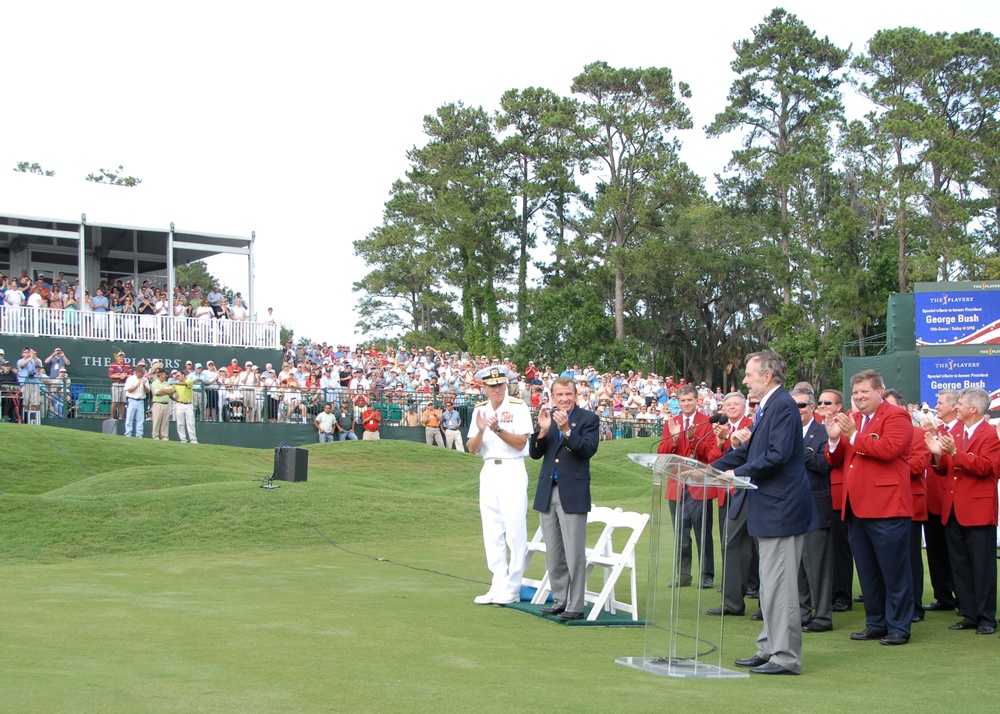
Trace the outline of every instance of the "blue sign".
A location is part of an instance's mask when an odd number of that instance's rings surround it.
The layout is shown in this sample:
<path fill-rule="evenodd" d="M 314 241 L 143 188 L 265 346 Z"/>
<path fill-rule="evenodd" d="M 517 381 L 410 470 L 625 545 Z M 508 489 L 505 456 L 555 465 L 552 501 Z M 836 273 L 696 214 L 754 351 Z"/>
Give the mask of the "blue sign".
<path fill-rule="evenodd" d="M 921 378 L 920 400 L 935 405 L 938 391 L 949 389 L 960 391 L 974 386 L 984 389 L 991 396 L 991 409 L 995 409 L 1000 403 L 1000 355 L 996 356 L 975 356 L 921 357 L 919 361 Z"/>
<path fill-rule="evenodd" d="M 951 345 L 1000 344 L 1000 290 L 980 290 L 974 291 L 939 292 L 915 292 L 914 297 L 915 301 L 916 341 L 918 345 Z"/>

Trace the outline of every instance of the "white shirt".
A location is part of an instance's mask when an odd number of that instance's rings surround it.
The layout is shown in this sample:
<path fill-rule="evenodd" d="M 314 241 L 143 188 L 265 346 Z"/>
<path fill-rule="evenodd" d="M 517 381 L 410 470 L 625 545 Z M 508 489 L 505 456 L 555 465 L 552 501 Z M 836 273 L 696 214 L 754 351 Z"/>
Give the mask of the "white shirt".
<path fill-rule="evenodd" d="M 522 434 L 529 435 L 534 432 L 529 407 L 520 400 L 512 402 L 510 396 L 505 396 L 500 408 L 495 410 L 489 401 L 475 409 L 471 417 L 467 438 L 471 440 L 480 433 L 477 421 L 478 414 L 482 412 L 487 419 L 491 418 L 494 414 L 498 414 L 498 425 L 500 429 L 518 435 Z M 483 435 L 480 453 L 484 460 L 493 459 L 509 459 L 522 458 L 528 454 L 528 443 L 519 451 L 505 442 L 491 430 L 487 430 Z"/>

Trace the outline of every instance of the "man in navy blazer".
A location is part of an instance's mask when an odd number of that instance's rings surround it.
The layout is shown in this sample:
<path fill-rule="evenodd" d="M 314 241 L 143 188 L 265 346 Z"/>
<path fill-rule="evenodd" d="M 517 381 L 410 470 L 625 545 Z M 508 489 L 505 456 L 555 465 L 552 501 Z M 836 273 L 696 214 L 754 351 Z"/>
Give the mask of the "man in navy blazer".
<path fill-rule="evenodd" d="M 711 465 L 729 475 L 747 478 L 758 488 L 738 491 L 729 510 L 737 509 L 746 500 L 748 533 L 758 539 L 760 559 L 760 600 L 764 624 L 757 641 L 758 649 L 754 656 L 736 661 L 737 666 L 749 667 L 754 674 L 800 674 L 802 662 L 802 636 L 799 612 L 798 573 L 806 533 L 818 527 L 818 518 L 805 468 L 802 425 L 797 404 L 782 386 L 787 374 L 787 363 L 777 352 L 765 351 L 747 356 L 743 384 L 748 387 L 750 397 L 761 402 L 748 442 L 730 451 Z"/>
<path fill-rule="evenodd" d="M 551 389 L 553 409 L 540 409 L 537 429 L 529 439 L 529 453 L 532 459 L 543 458 L 533 508 L 540 512 L 540 521 L 546 546 L 546 565 L 549 575 L 554 602 L 554 606 L 538 608 L 542 614 L 556 615 L 563 621 L 582 619 L 584 615 L 586 584 L 586 539 L 587 515 L 591 508 L 590 481 L 590 460 L 599 447 L 600 421 L 595 413 L 576 407 L 577 390 L 574 380 L 567 377 L 555 378 Z"/>

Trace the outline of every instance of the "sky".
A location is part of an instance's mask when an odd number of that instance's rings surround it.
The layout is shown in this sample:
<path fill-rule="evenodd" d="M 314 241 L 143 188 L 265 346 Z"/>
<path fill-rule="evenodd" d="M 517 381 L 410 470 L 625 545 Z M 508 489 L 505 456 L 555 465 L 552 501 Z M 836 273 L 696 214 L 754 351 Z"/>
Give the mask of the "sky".
<path fill-rule="evenodd" d="M 246 236 L 256 232 L 254 272 L 258 314 L 270 307 L 300 337 L 337 344 L 357 344 L 354 283 L 367 272 L 352 245 L 380 224 L 391 183 L 406 174 L 406 151 L 423 143 L 422 118 L 446 103 L 458 101 L 494 112 L 504 91 L 536 86 L 569 95 L 571 81 L 588 64 L 601 59 L 616 67 L 670 67 L 676 80 L 691 84 L 694 129 L 680 133 L 682 159 L 707 180 L 723 169 L 740 137 L 706 138 L 703 129 L 724 107 L 732 81 L 733 42 L 749 37 L 777 3 L 754 0 L 702 3 L 510 1 L 498 4 L 437 0 L 359 4 L 347 8 L 330 2 L 180 2 L 169 3 L 105 2 L 36 2 L 0 4 L 0 66 L 5 67 L 0 129 L 0 213 L 76 221 L 85 212 L 89 221 L 165 229 L 173 221 L 179 230 Z M 1000 35 L 1000 5 L 962 0 L 947 3 L 855 0 L 827 3 L 795 0 L 781 4 L 822 37 L 858 53 L 877 30 L 911 25 L 930 32 L 980 29 Z M 210 270 L 236 291 L 247 289 L 246 261 L 225 257 L 208 261 Z M 143 182 L 134 190 L 84 182 L 85 175 L 120 166 Z M 54 179 L 18 174 L 10 170 L 22 160 L 56 171 Z M 848 114 L 861 114 L 861 104 L 847 95 Z"/>

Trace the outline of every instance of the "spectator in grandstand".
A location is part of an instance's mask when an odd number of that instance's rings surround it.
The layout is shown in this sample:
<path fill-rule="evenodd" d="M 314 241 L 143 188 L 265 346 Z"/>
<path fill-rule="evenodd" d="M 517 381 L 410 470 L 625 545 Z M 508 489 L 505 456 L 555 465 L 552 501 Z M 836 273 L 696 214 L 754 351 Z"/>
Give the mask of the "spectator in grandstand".
<path fill-rule="evenodd" d="M 57 348 L 43 361 L 48 367 L 49 377 L 54 379 L 59 377 L 59 372 L 71 364 L 69 359 L 66 357 L 61 348 Z"/>

